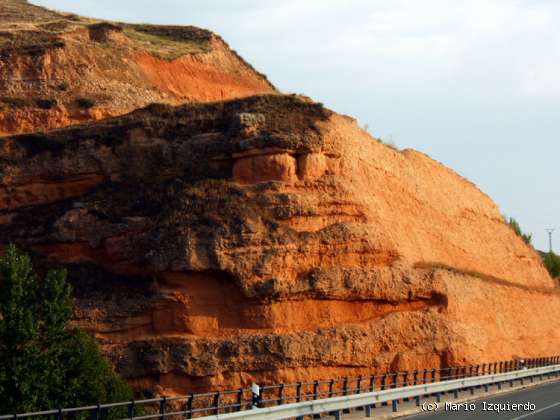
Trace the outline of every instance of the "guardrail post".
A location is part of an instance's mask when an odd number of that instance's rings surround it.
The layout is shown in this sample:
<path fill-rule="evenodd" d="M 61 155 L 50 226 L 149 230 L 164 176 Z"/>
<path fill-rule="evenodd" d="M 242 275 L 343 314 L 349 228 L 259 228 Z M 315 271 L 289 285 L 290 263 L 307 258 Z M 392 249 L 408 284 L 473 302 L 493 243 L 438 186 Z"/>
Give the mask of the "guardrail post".
<path fill-rule="evenodd" d="M 413 372 L 413 385 L 417 385 L 418 383 L 418 373 L 419 373 L 417 369 L 416 368 Z M 420 396 L 416 396 L 415 399 L 416 406 L 420 406 Z"/>
<path fill-rule="evenodd" d="M 341 412 L 342 411 L 338 410 L 336 411 L 331 413 L 334 417 L 335 420 L 341 420 L 342 417 Z"/>
<path fill-rule="evenodd" d="M 369 386 L 368 388 L 369 392 L 374 392 L 375 388 L 375 375 L 370 375 Z M 367 405 L 365 408 L 366 417 L 371 417 L 371 410 L 375 408 L 376 408 L 376 404 L 370 404 L 371 405 Z"/>
<path fill-rule="evenodd" d="M 504 363 L 502 360 L 499 364 L 499 369 L 500 373 L 503 373 L 504 371 Z M 506 363 L 506 370 L 507 368 L 507 361 Z"/>
<path fill-rule="evenodd" d="M 407 387 L 409 385 L 408 382 L 408 377 L 409 373 L 408 371 L 404 371 L 403 374 L 403 387 Z M 408 396 L 407 398 L 404 398 L 403 401 L 408 402 L 409 400 Z M 398 378 L 398 375 L 397 376 Z"/>
<path fill-rule="evenodd" d="M 187 402 L 185 408 L 185 415 L 187 419 L 192 419 L 193 412 L 192 414 L 193 404 L 194 394 L 190 394 L 187 400 Z M 239 403 L 238 411 L 241 411 L 241 406 L 239 396 L 238 397 L 238 405 Z"/>
<path fill-rule="evenodd" d="M 398 387 L 398 372 L 397 372 L 392 375 L 393 376 L 393 380 L 391 386 L 392 390 L 393 389 Z"/>
<path fill-rule="evenodd" d="M 220 406 L 220 398 L 221 396 L 220 391 L 217 391 L 214 396 L 213 404 L 214 406 L 214 413 L 215 415 L 219 415 L 220 411 L 219 412 Z"/>
<path fill-rule="evenodd" d="M 356 393 L 359 394 L 361 393 L 361 385 L 362 377 L 360 374 L 357 379 Z"/>
<path fill-rule="evenodd" d="M 166 401 L 167 397 L 165 396 L 163 396 L 160 401 L 160 420 L 164 420 L 165 419 L 165 415 Z"/>
<path fill-rule="evenodd" d="M 279 389 L 278 401 L 278 405 L 282 405 L 284 402 L 284 390 L 285 386 L 282 382 L 282 384 L 280 384 Z"/>
<path fill-rule="evenodd" d="M 435 383 L 436 377 L 436 369 L 432 368 L 431 371 L 431 383 Z"/>
<path fill-rule="evenodd" d="M 135 418 L 134 417 L 134 411 L 135 401 L 133 400 L 132 399 L 128 407 L 128 417 L 131 419 Z"/>
<path fill-rule="evenodd" d="M 319 388 L 319 382 L 316 380 L 315 379 L 313 386 L 313 400 L 317 400 L 318 396 Z"/>
<path fill-rule="evenodd" d="M 329 383 L 329 398 L 332 398 L 333 397 L 333 393 L 334 379 L 331 379 Z"/>
<path fill-rule="evenodd" d="M 101 408 L 101 404 L 98 402 L 95 409 L 93 411 L 92 409 L 91 418 L 93 420 L 99 420 L 100 418 Z M 60 409 L 59 410 L 60 412 Z"/>
<path fill-rule="evenodd" d="M 387 374 L 383 374 L 381 381 L 380 390 L 382 391 L 386 389 L 386 386 Z M 387 402 L 382 402 L 382 406 L 387 406 Z"/>
<path fill-rule="evenodd" d="M 398 401 L 396 400 L 392 400 L 392 412 L 397 412 L 398 410 Z"/>
<path fill-rule="evenodd" d="M 60 407 L 58 410 L 57 416 L 57 420 L 62 420 L 62 410 Z M 98 405 L 99 407 L 99 404 Z"/>

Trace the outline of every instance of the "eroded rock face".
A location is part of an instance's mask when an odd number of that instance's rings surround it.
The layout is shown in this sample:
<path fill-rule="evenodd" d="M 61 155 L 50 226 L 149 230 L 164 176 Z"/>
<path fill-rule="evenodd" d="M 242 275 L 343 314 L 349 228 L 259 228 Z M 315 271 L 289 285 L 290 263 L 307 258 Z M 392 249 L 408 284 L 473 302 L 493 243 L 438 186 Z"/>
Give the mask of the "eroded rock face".
<path fill-rule="evenodd" d="M 265 95 L 230 101 L 176 107 L 156 105 L 125 116 L 53 132 L 0 139 L 0 241 L 12 241 L 35 254 L 44 266 L 68 266 L 77 294 L 76 322 L 95 333 L 120 373 L 140 390 L 171 394 L 223 387 L 232 388 L 251 381 L 274 382 L 314 379 L 397 369 L 483 362 L 556 353 L 559 341 L 560 302 L 558 292 L 536 254 L 505 224 L 494 202 L 469 182 L 423 154 L 410 150 L 398 152 L 369 137 L 352 119 L 334 113 L 306 99 L 293 96 Z"/>
<path fill-rule="evenodd" d="M 142 25 L 112 23 L 55 12 L 31 5 L 24 0 L 2 0 L 0 7 L 0 135 L 45 130 L 127 113 L 155 102 L 177 104 L 186 102 L 222 100 L 264 93 L 274 93 L 275 89 L 264 75 L 257 72 L 231 49 L 219 36 L 208 31 L 193 27 Z"/>

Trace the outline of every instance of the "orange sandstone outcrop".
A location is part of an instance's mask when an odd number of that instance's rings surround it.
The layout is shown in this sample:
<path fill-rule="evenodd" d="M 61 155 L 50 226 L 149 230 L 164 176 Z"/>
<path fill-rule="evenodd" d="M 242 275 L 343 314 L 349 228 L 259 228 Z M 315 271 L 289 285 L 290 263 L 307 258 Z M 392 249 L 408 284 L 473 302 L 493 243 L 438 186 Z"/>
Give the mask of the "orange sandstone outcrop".
<path fill-rule="evenodd" d="M 536 253 L 505 224 L 496 205 L 470 182 L 421 153 L 411 150 L 397 151 L 368 136 L 350 117 L 338 115 L 307 99 L 295 96 L 263 95 L 234 100 L 181 106 L 153 105 L 127 115 L 40 134 L 0 138 L 0 242 L 12 241 L 34 254 L 42 267 L 66 266 L 77 293 L 76 322 L 96 334 L 118 371 L 140 390 L 170 394 L 259 382 L 293 381 L 414 367 L 432 367 L 555 354 L 560 342 L 560 296 Z"/>
<path fill-rule="evenodd" d="M 126 113 L 154 102 L 176 104 L 195 101 L 213 101 L 246 96 L 261 93 L 272 93 L 276 90 L 267 80 L 227 46 L 223 40 L 212 32 L 193 27 L 165 26 L 113 23 L 55 12 L 31 5 L 24 0 L 3 0 L 0 4 L 0 135 L 45 130 Z"/>

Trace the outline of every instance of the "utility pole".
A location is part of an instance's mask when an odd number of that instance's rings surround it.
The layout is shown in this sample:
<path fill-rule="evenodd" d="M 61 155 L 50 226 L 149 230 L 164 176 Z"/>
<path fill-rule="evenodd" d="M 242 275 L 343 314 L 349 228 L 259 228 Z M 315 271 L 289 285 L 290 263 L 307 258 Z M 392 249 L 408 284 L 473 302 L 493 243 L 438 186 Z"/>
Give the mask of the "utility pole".
<path fill-rule="evenodd" d="M 549 229 L 545 229 L 549 236 L 549 253 L 553 254 L 552 253 L 552 235 L 555 230 L 554 228 L 547 228 Z"/>

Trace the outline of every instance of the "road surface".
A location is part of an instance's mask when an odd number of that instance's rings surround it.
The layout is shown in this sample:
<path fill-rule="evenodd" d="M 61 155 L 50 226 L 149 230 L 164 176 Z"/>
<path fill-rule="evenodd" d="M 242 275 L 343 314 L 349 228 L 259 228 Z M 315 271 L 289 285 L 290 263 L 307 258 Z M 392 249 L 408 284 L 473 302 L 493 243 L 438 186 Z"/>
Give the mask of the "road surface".
<path fill-rule="evenodd" d="M 465 403 L 475 405 L 467 407 L 476 409 L 473 411 L 466 411 L 464 405 L 460 407 L 459 411 L 446 411 L 444 402 L 440 403 L 440 406 L 437 412 L 427 414 L 423 413 L 406 417 L 407 419 L 422 420 L 433 419 L 440 420 L 455 419 L 453 420 L 472 419 L 515 420 L 527 419 L 528 420 L 560 420 L 560 381 L 536 386 L 493 397 L 482 398 Z M 535 405 L 526 411 L 527 403 Z M 505 410 L 498 412 L 490 409 L 494 409 L 499 408 Z M 515 407 L 514 404 L 525 405 L 525 407 Z M 452 403 L 452 399 L 446 402 Z"/>

